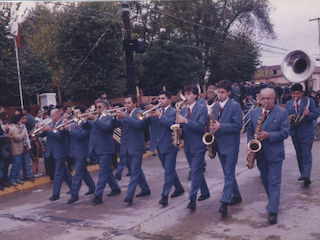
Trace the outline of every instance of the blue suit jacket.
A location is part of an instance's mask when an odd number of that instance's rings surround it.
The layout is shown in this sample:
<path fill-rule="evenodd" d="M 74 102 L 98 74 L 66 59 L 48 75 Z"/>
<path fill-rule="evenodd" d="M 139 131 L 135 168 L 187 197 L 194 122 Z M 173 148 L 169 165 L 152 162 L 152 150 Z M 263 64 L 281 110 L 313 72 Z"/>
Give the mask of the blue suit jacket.
<path fill-rule="evenodd" d="M 265 122 L 264 131 L 268 131 L 269 137 L 261 142 L 262 146 L 261 150 L 257 154 L 258 160 L 262 153 L 267 161 L 282 161 L 285 157 L 284 145 L 284 141 L 289 135 L 290 129 L 290 125 L 287 110 L 276 105 L 274 105 L 273 109 L 269 112 L 269 116 Z M 262 107 L 254 109 L 251 113 L 251 119 L 248 124 L 248 131 L 247 138 L 248 142 L 253 139 L 254 134 L 258 121 L 258 120 L 261 115 L 262 111 Z"/>
<path fill-rule="evenodd" d="M 169 106 L 169 107 L 165 112 L 160 118 L 156 117 L 151 117 L 149 118 L 147 123 L 149 124 L 151 123 L 150 145 L 150 150 L 153 151 L 158 147 L 159 151 L 162 153 L 170 153 L 168 152 L 178 151 L 179 149 L 175 147 L 172 143 L 172 139 L 171 137 L 172 131 L 169 127 L 174 124 L 176 120 L 176 111 L 173 107 Z"/>
<path fill-rule="evenodd" d="M 96 121 L 90 120 L 83 124 L 83 128 L 86 129 L 90 129 L 89 154 L 90 152 L 91 154 L 94 150 L 97 155 L 109 154 L 113 154 L 114 152 L 113 141 L 113 126 L 112 117 L 110 116 L 106 116 L 99 119 L 94 120 Z"/>
<path fill-rule="evenodd" d="M 121 136 L 120 155 L 125 155 L 127 154 L 132 155 L 141 154 L 141 155 L 146 152 L 144 140 L 144 133 L 145 119 L 143 120 L 139 120 L 137 116 L 138 111 L 139 112 L 143 112 L 143 111 L 136 108 L 133 113 L 131 118 L 128 114 L 127 114 L 124 119 L 117 119 L 116 122 L 116 126 L 120 126 L 121 128 Z"/>
<path fill-rule="evenodd" d="M 84 122 L 81 122 L 76 129 L 76 123 L 74 123 L 71 127 L 71 131 L 69 132 L 70 148 L 70 157 L 79 158 L 89 158 L 89 137 L 90 133 L 89 129 L 84 129 L 83 126 Z"/>
<path fill-rule="evenodd" d="M 215 132 L 216 140 L 218 147 L 219 152 L 224 155 L 228 153 L 239 153 L 240 135 L 240 131 L 242 127 L 243 123 L 242 116 L 242 112 L 240 104 L 230 99 L 229 98 L 224 107 L 219 120 L 220 124 L 220 129 Z M 214 105 L 214 115 L 216 120 L 218 120 L 219 114 L 219 103 Z"/>
<path fill-rule="evenodd" d="M 48 158 L 52 152 L 54 158 L 57 159 L 66 157 L 68 154 L 68 137 L 69 131 L 65 130 L 58 131 L 55 134 L 52 130 L 52 125 L 50 131 L 47 132 L 47 141 L 46 146 L 45 157 Z M 56 124 L 56 126 L 60 125 L 62 122 L 61 118 Z"/>
<path fill-rule="evenodd" d="M 310 114 L 309 116 L 305 116 L 303 120 L 299 125 L 297 128 L 293 129 L 290 130 L 290 134 L 291 136 L 295 136 L 299 138 L 304 138 L 310 136 L 314 136 L 313 121 L 313 120 L 317 119 L 319 115 L 314 101 L 311 97 L 310 99 L 310 107 L 309 105 Z M 294 100 L 292 99 L 286 103 L 286 109 L 288 110 L 288 114 L 291 115 L 292 114 L 296 114 L 296 111 L 294 105 Z M 304 110 L 305 109 L 307 105 L 307 101 L 308 101 L 306 97 L 302 97 L 301 102 L 299 108 L 300 115 L 302 115 Z"/>
<path fill-rule="evenodd" d="M 206 151 L 206 145 L 202 142 L 202 138 L 205 133 L 205 128 L 207 121 L 207 107 L 197 102 L 196 103 L 193 108 L 190 117 L 190 119 L 188 119 L 188 123 L 186 125 L 185 123 L 181 124 L 182 128 L 182 131 L 184 135 L 184 152 L 187 153 L 190 151 L 191 154 L 200 153 L 202 153 Z M 181 110 L 181 115 L 183 116 L 187 116 L 187 107 L 186 107 Z"/>

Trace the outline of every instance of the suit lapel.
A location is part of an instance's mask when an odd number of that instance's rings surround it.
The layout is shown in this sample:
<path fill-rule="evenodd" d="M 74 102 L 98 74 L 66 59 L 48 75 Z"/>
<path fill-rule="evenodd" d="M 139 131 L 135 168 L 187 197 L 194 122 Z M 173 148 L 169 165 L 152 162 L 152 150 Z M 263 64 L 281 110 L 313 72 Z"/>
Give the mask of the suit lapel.
<path fill-rule="evenodd" d="M 271 123 L 272 122 L 273 122 L 274 117 L 276 114 L 278 110 L 275 104 L 273 108 L 269 113 L 269 117 L 268 115 L 266 122 L 265 123 L 264 131 L 265 131 L 269 128 L 268 127 Z"/>
<path fill-rule="evenodd" d="M 231 103 L 230 101 L 232 100 L 230 99 L 229 98 L 223 109 L 221 114 L 220 121 L 218 122 L 223 122 L 224 119 L 228 112 L 230 108 L 231 107 L 229 107 Z"/>
<path fill-rule="evenodd" d="M 198 104 L 196 101 L 196 104 L 194 106 L 190 115 L 190 119 L 193 119 L 196 114 L 197 114 L 198 108 Z"/>

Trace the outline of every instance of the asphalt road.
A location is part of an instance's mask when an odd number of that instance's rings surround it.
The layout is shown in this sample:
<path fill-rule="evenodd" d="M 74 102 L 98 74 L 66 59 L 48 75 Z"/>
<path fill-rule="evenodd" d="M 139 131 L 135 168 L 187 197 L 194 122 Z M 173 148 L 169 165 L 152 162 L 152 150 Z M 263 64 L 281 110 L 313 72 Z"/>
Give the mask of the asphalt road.
<path fill-rule="evenodd" d="M 146 157 L 143 161 L 143 169 L 151 190 L 151 195 L 141 198 L 135 198 L 132 205 L 123 202 L 129 181 L 129 177 L 123 176 L 119 184 L 123 193 L 110 197 L 105 196 L 110 192 L 110 187 L 106 187 L 102 204 L 95 206 L 91 204 L 92 196 L 83 196 L 87 189 L 84 184 L 79 193 L 80 200 L 72 205 L 66 204 L 69 198 L 67 185 L 63 183 L 60 199 L 54 202 L 48 200 L 52 192 L 52 184 L 47 184 L 34 188 L 7 195 L 0 198 L 0 239 L 12 239 L 16 240 L 41 239 L 55 240 L 84 239 L 88 240 L 103 239 L 157 239 L 161 240 L 172 239 L 320 239 L 320 174 L 319 154 L 320 150 L 320 141 L 315 141 L 313 147 L 313 156 L 312 183 L 309 188 L 305 188 L 302 182 L 298 182 L 299 173 L 293 145 L 290 136 L 285 142 L 286 159 L 283 164 L 280 206 L 277 225 L 270 225 L 267 219 L 268 215 L 266 210 L 267 200 L 258 169 L 254 167 L 251 171 L 246 166 L 246 134 L 242 133 L 239 159 L 236 171 L 236 176 L 243 200 L 239 205 L 229 207 L 227 216 L 223 217 L 218 212 L 223 186 L 223 174 L 218 157 L 212 160 L 206 155 L 208 165 L 205 172 L 205 176 L 210 190 L 211 197 L 205 201 L 197 202 L 197 209 L 193 212 L 186 208 L 189 202 L 188 195 L 190 188 L 190 183 L 187 179 L 189 168 L 182 149 L 178 154 L 177 165 L 177 172 L 186 191 L 182 196 L 173 199 L 169 197 L 169 204 L 166 208 L 159 205 L 164 177 L 164 172 L 157 156 Z M 91 173 L 96 183 L 99 172 L 95 171 Z M 140 192 L 139 186 L 135 193 Z M 127 173 L 126 168 L 123 175 Z"/>

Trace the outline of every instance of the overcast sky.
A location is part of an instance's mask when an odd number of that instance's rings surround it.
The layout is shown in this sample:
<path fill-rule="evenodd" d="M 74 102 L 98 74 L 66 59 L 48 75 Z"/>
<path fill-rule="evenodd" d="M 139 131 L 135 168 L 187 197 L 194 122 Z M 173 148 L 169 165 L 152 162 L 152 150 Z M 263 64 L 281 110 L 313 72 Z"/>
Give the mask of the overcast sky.
<path fill-rule="evenodd" d="M 262 65 L 266 66 L 277 65 L 281 64 L 282 60 L 287 52 L 290 50 L 298 48 L 298 49 L 305 48 L 315 57 L 319 57 L 319 32 L 318 21 L 308 21 L 311 19 L 320 18 L 320 0 L 269 0 L 273 8 L 270 17 L 271 20 L 274 25 L 274 29 L 277 36 L 277 40 L 262 41 L 265 43 L 272 46 L 288 50 L 288 51 L 270 47 L 262 46 L 262 58 L 261 56 Z M 26 7 L 30 8 L 34 6 L 36 2 L 22 2 L 22 10 Z M 320 62 L 318 60 L 316 65 L 320 66 Z"/>
<path fill-rule="evenodd" d="M 306 49 L 315 57 L 319 56 L 319 34 L 318 21 L 308 21 L 311 19 L 320 18 L 320 0 L 269 0 L 275 10 L 271 13 L 270 18 L 274 25 L 274 29 L 277 35 L 277 40 L 264 41 L 269 45 L 290 50 L 297 48 L 299 49 L 304 48 Z M 283 50 L 262 46 L 262 48 L 271 52 L 263 51 L 261 60 L 265 66 L 277 65 L 281 64 L 282 60 L 287 52 Z M 317 66 L 320 66 L 319 61 L 317 61 Z"/>

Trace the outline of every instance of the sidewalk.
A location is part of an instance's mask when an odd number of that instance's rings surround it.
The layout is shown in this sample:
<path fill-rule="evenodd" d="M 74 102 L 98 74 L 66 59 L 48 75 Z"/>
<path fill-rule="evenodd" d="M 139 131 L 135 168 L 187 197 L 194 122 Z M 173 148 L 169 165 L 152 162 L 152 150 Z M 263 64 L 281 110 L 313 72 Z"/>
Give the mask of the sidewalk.
<path fill-rule="evenodd" d="M 18 184 L 17 186 L 12 186 L 1 191 L 0 189 L 0 197 L 13 193 L 28 189 L 37 187 L 45 184 L 49 184 L 50 182 L 50 177 L 48 176 L 41 176 L 43 177 L 35 178 L 35 182 L 25 181 L 23 185 Z M 45 173 L 44 160 L 45 159 L 41 158 L 39 160 L 39 172 L 44 173 Z M 87 168 L 89 172 L 98 171 L 99 169 L 99 165 L 97 164 L 95 165 L 88 165 Z M 151 151 L 147 151 L 143 156 L 143 158 L 148 158 L 146 157 L 152 156 L 153 153 Z M 74 175 L 74 171 L 70 174 Z M 119 163 L 119 159 L 118 157 L 118 161 Z"/>

